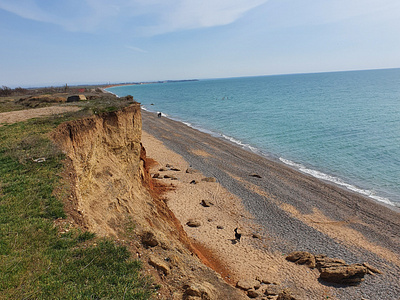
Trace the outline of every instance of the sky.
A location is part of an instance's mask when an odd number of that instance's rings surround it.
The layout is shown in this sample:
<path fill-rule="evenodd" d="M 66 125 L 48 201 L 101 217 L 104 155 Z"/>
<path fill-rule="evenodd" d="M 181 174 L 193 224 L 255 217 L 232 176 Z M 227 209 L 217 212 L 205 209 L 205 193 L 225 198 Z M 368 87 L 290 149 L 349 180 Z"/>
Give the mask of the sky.
<path fill-rule="evenodd" d="M 301 73 L 390 68 L 400 68 L 400 0 L 394 0 L 70 0 L 0 0 L 0 86 L 23 87 L 110 83 L 169 80 L 215 78 Z"/>

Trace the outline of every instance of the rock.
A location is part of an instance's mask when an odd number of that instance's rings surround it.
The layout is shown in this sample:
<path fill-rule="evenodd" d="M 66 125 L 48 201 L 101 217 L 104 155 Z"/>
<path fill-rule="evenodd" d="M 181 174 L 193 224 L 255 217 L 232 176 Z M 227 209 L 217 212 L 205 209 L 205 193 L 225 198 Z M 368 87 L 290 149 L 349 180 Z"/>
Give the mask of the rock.
<path fill-rule="evenodd" d="M 320 271 L 321 271 L 321 268 L 326 268 L 338 266 L 346 265 L 346 263 L 344 260 L 335 258 L 330 258 L 324 255 L 315 255 L 316 264 L 316 268 Z"/>
<path fill-rule="evenodd" d="M 361 282 L 366 274 L 368 270 L 365 266 L 355 264 L 351 265 L 346 265 L 329 267 L 325 268 L 321 268 L 320 273 L 320 279 L 330 282 L 345 284 L 357 284 Z"/>
<path fill-rule="evenodd" d="M 258 234 L 254 233 L 252 234 L 252 238 L 256 239 L 260 239 L 261 241 L 262 237 Z"/>
<path fill-rule="evenodd" d="M 191 282 L 191 283 L 184 285 L 183 288 L 185 290 L 183 299 L 195 299 L 210 300 L 217 299 L 218 297 L 215 288 L 210 283 L 204 282 L 200 284 L 201 283 L 195 283 Z"/>
<path fill-rule="evenodd" d="M 311 268 L 315 268 L 316 266 L 316 260 L 313 254 L 303 251 L 297 251 L 290 253 L 286 258 L 286 260 L 293 262 L 297 264 L 309 266 L 307 267 Z"/>
<path fill-rule="evenodd" d="M 145 232 L 142 236 L 142 244 L 148 247 L 154 247 L 158 245 L 159 244 L 154 234 L 153 233 L 148 231 L 149 232 Z"/>
<path fill-rule="evenodd" d="M 277 300 L 297 300 L 289 293 L 291 292 L 284 290 L 286 291 L 282 291 L 278 296 Z"/>
<path fill-rule="evenodd" d="M 157 178 L 155 179 L 160 178 L 160 173 L 157 173 L 153 174 L 152 178 Z"/>
<path fill-rule="evenodd" d="M 163 167 L 159 169 L 160 172 L 164 172 L 169 170 L 168 169 Z"/>
<path fill-rule="evenodd" d="M 219 226 L 218 224 L 217 229 L 224 229 L 224 227 L 220 225 Z"/>
<path fill-rule="evenodd" d="M 199 227 L 201 226 L 201 222 L 197 220 L 189 220 L 186 224 L 187 226 L 192 227 Z"/>
<path fill-rule="evenodd" d="M 363 262 L 363 266 L 367 268 L 367 269 L 373 273 L 382 274 L 383 274 L 380 270 L 372 266 L 365 262 L 364 264 Z"/>
<path fill-rule="evenodd" d="M 247 291 L 247 296 L 250 298 L 256 298 L 260 296 L 261 294 L 257 291 L 255 289 L 251 289 Z"/>
<path fill-rule="evenodd" d="M 190 183 L 191 184 L 195 184 L 200 183 L 196 180 L 192 180 Z"/>
<path fill-rule="evenodd" d="M 170 170 L 175 171 L 181 171 L 179 168 L 171 167 Z"/>
<path fill-rule="evenodd" d="M 209 207 L 214 205 L 211 201 L 207 200 L 202 200 L 201 203 L 201 205 L 205 207 Z"/>
<path fill-rule="evenodd" d="M 167 262 L 156 257 L 150 257 L 148 263 L 149 261 L 149 264 L 158 270 L 162 272 L 166 275 L 167 275 L 170 273 L 170 269 Z"/>
<path fill-rule="evenodd" d="M 254 173 L 250 174 L 249 176 L 257 178 L 263 178 L 259 175 Z"/>
<path fill-rule="evenodd" d="M 282 293 L 282 288 L 278 285 L 271 284 L 266 287 L 265 294 L 268 295 L 280 295 L 278 294 Z"/>
<path fill-rule="evenodd" d="M 192 168 L 188 168 L 187 170 L 186 168 L 186 173 L 191 174 L 198 173 L 199 171 Z"/>
<path fill-rule="evenodd" d="M 201 181 L 210 182 L 216 182 L 216 178 L 212 177 L 204 177 L 206 178 L 202 178 Z"/>
<path fill-rule="evenodd" d="M 257 280 L 246 279 L 238 281 L 236 286 L 241 289 L 247 291 L 251 289 L 258 289 L 260 286 L 260 282 Z"/>

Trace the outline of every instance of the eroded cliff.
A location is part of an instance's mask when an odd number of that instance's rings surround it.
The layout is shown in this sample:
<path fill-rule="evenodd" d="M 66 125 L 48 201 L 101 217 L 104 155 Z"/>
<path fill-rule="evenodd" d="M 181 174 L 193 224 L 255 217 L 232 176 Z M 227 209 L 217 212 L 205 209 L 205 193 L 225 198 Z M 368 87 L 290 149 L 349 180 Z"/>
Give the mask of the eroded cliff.
<path fill-rule="evenodd" d="M 219 275 L 201 262 L 207 262 L 206 257 L 192 245 L 183 228 L 160 196 L 160 190 L 168 187 L 155 187 L 148 173 L 148 165 L 151 161 L 146 158 L 145 150 L 141 143 L 141 118 L 140 105 L 136 103 L 119 111 L 102 114 L 79 120 L 61 124 L 53 134 L 53 138 L 67 155 L 71 169 L 68 175 L 72 183 L 72 193 L 66 205 L 75 223 L 102 236 L 110 236 L 122 242 L 143 261 L 147 269 L 161 285 L 159 298 L 166 299 L 244 299 L 243 294 L 223 281 Z"/>

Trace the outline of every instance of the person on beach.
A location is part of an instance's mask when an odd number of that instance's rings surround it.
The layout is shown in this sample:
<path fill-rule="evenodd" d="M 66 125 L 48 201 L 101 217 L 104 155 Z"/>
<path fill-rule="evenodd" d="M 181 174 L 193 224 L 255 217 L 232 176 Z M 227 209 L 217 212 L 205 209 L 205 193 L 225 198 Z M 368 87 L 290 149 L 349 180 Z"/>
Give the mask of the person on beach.
<path fill-rule="evenodd" d="M 161 119 L 162 114 L 163 113 L 159 112 L 157 114 L 159 119 L 160 117 Z"/>

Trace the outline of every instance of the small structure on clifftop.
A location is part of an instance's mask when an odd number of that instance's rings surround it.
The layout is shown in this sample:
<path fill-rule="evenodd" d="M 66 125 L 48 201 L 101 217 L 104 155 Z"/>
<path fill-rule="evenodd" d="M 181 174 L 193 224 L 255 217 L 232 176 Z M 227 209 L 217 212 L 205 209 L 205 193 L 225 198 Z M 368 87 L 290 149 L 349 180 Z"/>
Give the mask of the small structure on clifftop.
<path fill-rule="evenodd" d="M 67 98 L 67 102 L 72 102 L 83 101 L 87 100 L 86 96 L 81 94 L 79 95 L 74 95 L 70 96 Z"/>

